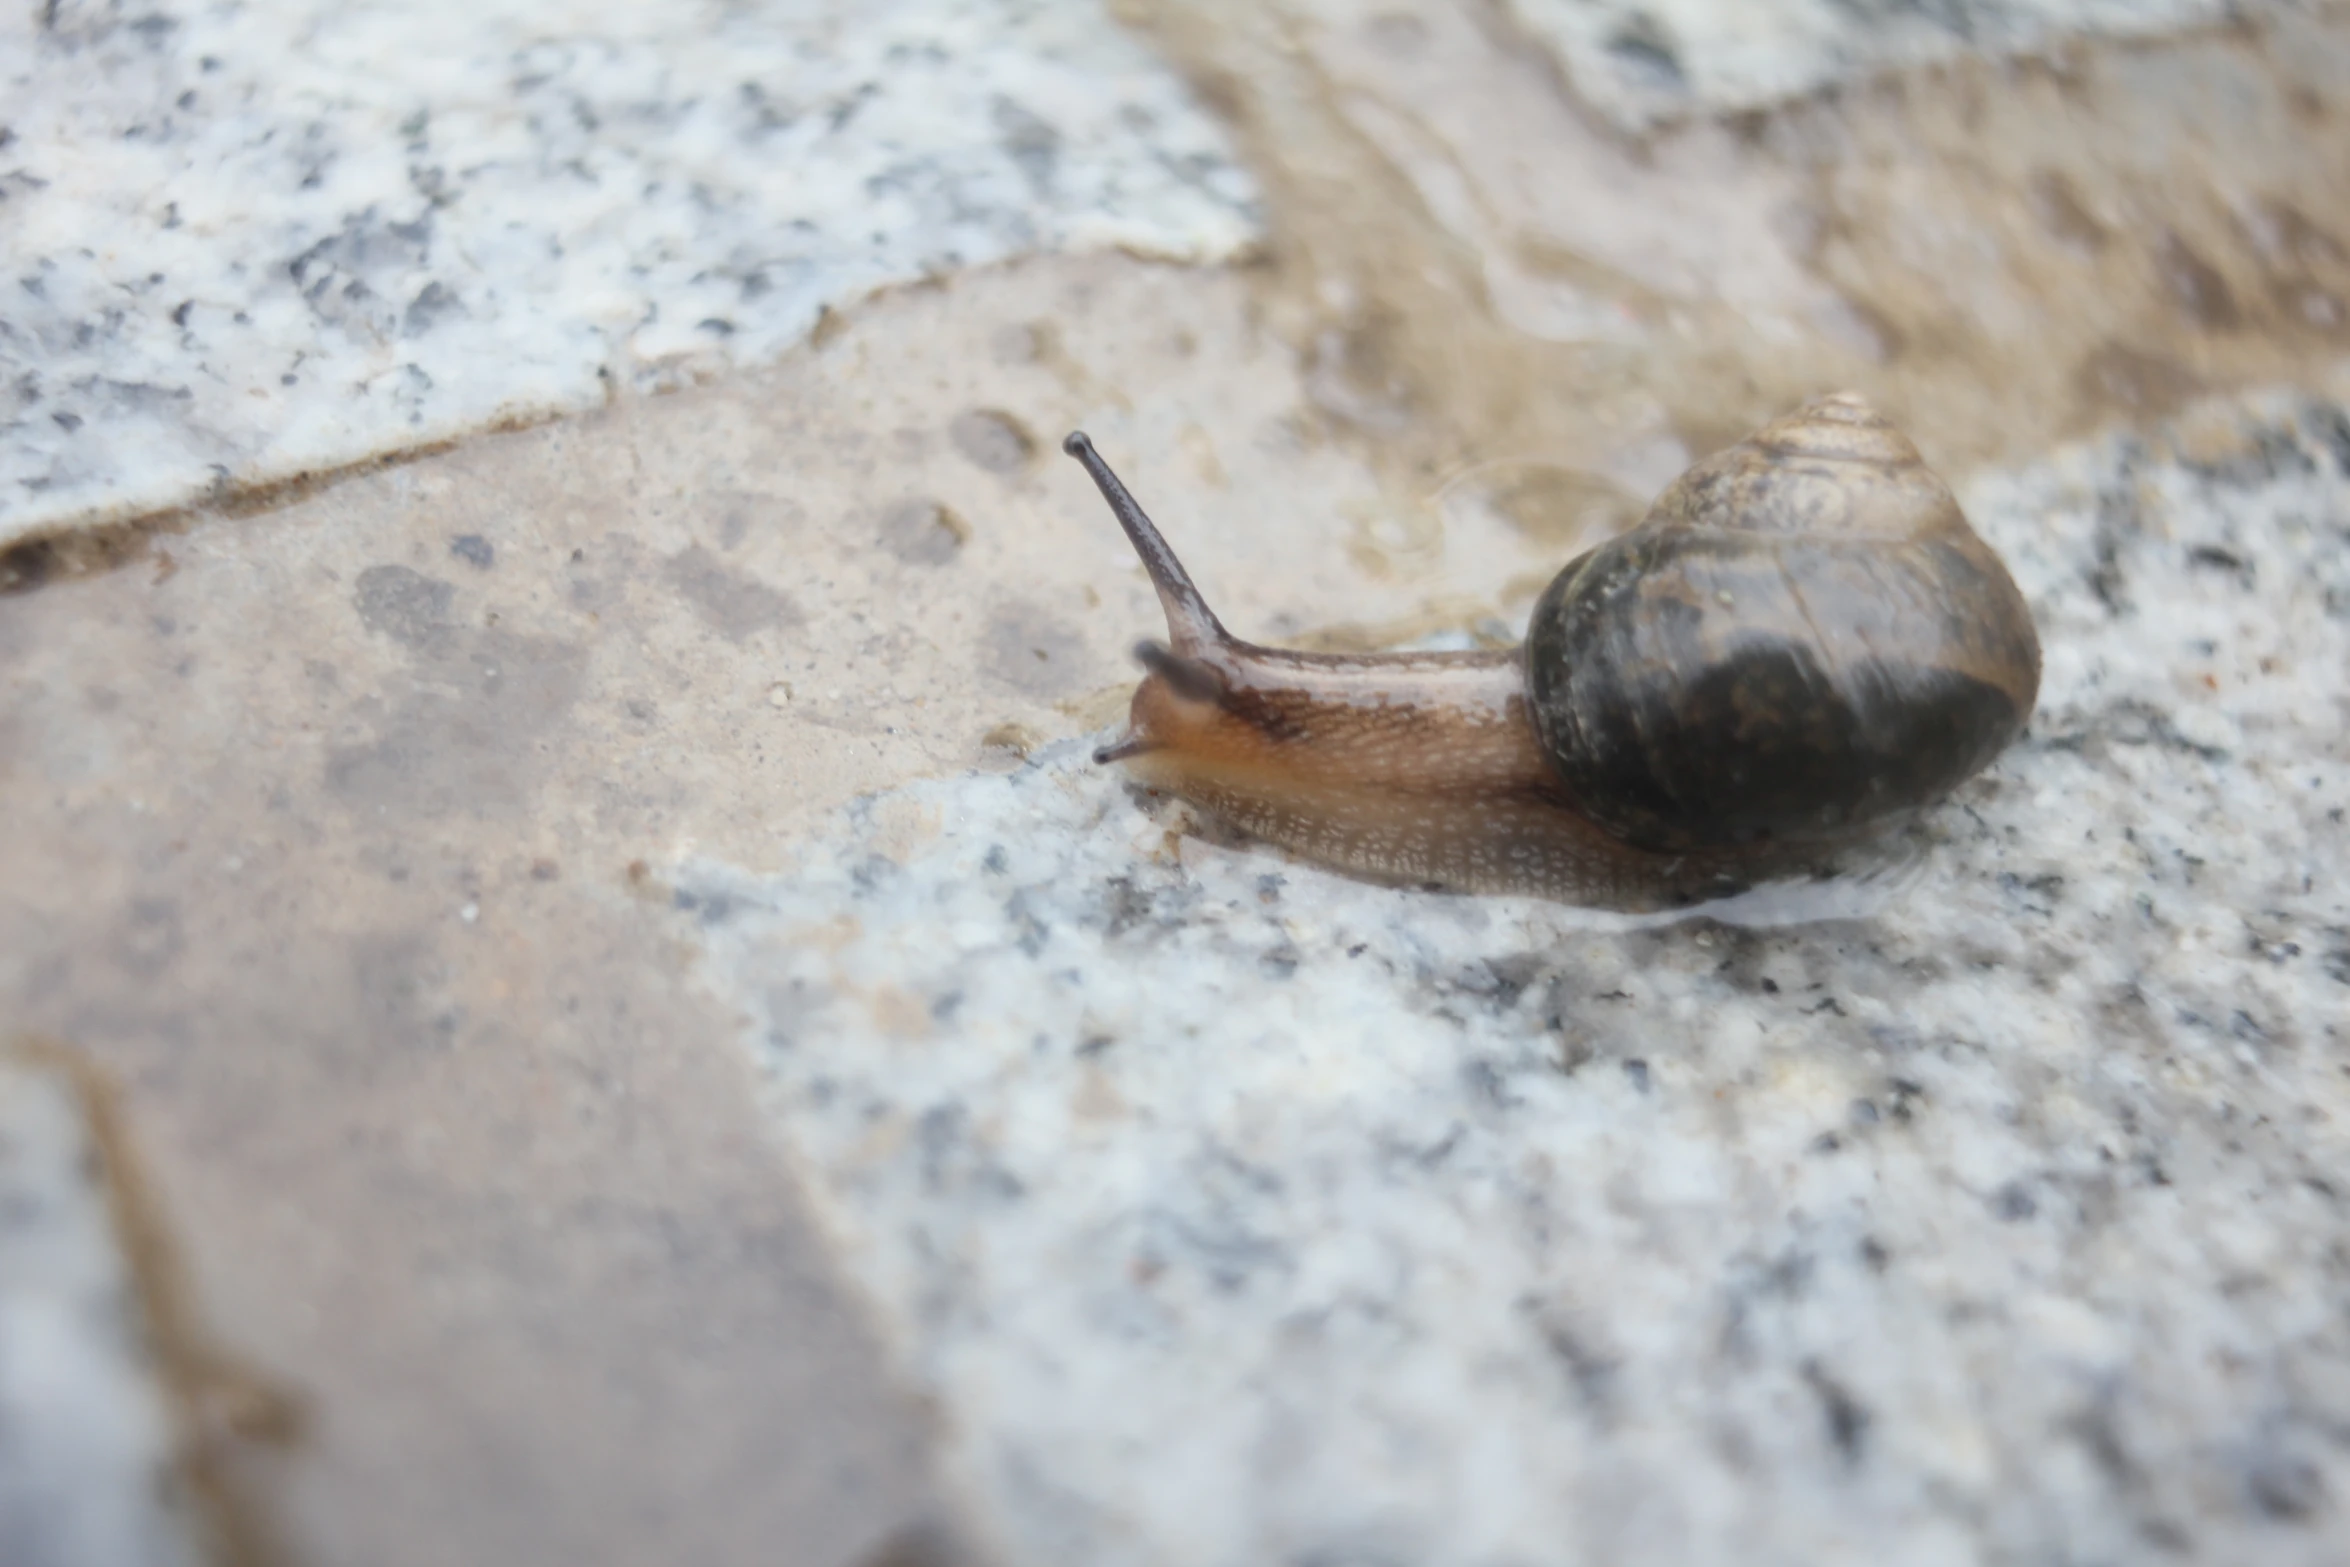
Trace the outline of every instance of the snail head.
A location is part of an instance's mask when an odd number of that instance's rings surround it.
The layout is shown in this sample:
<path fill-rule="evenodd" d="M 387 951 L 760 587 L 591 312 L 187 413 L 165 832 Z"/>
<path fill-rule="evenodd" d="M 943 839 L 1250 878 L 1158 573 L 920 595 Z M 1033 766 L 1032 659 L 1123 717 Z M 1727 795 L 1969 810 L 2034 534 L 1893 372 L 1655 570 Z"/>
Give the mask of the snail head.
<path fill-rule="evenodd" d="M 1194 745 L 1232 717 L 1227 711 L 1229 650 L 1236 646 L 1158 529 L 1081 430 L 1066 437 L 1062 449 L 1086 468 L 1138 554 L 1160 600 L 1168 625 L 1168 642 L 1142 641 L 1133 654 L 1149 673 L 1134 695 L 1127 734 L 1094 754 L 1096 763 L 1122 761 L 1181 744 Z"/>

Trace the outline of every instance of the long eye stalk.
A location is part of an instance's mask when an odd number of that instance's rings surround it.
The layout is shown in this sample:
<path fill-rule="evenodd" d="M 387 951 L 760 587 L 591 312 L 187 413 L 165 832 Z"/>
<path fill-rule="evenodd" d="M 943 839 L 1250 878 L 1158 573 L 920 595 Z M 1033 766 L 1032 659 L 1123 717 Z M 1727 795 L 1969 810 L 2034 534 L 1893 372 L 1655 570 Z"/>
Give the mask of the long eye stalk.
<path fill-rule="evenodd" d="M 1176 654 L 1195 655 L 1231 641 L 1163 536 L 1081 430 L 1066 437 L 1062 449 L 1086 468 L 1126 533 L 1151 578 L 1167 618 L 1170 641 Z"/>

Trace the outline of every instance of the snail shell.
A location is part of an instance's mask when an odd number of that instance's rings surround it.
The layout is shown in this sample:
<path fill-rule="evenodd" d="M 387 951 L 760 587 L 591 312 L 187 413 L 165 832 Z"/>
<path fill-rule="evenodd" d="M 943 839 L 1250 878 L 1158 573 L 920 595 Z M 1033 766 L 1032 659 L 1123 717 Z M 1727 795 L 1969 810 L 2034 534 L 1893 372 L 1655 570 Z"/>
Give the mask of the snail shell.
<path fill-rule="evenodd" d="M 2020 732 L 2036 700 L 2041 655 L 2027 607 L 2006 571 L 1908 440 L 1856 397 L 1820 398 L 1684 473 L 1635 528 L 1571 561 L 1538 600 L 1524 647 L 1501 653 L 1314 655 L 1249 645 L 1225 631 L 1153 524 L 1079 432 L 1064 444 L 1094 478 L 1145 563 L 1168 618 L 1169 646 L 1146 642 L 1127 735 L 1097 754 L 1257 835 L 1316 860 L 1380 879 L 1542 895 L 1620 909 L 1679 907 L 1820 867 L 1822 857 L 1931 805 L 1986 764 Z"/>
<path fill-rule="evenodd" d="M 1533 723 L 1568 793 L 1599 825 L 1635 846 L 1657 851 L 1715 849 L 1770 840 L 1831 840 L 1937 800 L 1996 756 L 2021 730 L 2035 703 L 2041 655 L 2029 611 L 2009 574 L 1905 436 L 1854 396 L 1818 399 L 1682 474 L 1637 527 L 1571 562 L 1537 601 L 1524 650 Z"/>

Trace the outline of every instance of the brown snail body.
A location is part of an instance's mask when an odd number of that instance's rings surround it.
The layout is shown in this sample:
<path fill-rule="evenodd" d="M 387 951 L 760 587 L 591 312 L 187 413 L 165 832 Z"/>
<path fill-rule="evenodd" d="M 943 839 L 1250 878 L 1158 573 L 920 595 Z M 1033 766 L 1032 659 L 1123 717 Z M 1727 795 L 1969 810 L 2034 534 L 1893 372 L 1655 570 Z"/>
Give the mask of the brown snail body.
<path fill-rule="evenodd" d="M 2022 729 L 2036 700 L 2041 656 L 2028 609 L 2008 573 L 1907 439 L 1855 397 L 1820 398 L 1685 472 L 1636 527 L 1570 561 L 1537 602 L 1523 648 L 1500 652 L 1323 656 L 1253 646 L 1226 633 L 1160 535 L 1080 433 L 1064 444 L 1094 477 L 1142 558 L 1167 613 L 1170 646 L 1137 649 L 1149 672 L 1134 695 L 1127 736 L 1097 755 L 1257 836 L 1323 863 L 1386 880 L 1532 894 L 1623 909 L 1679 907 L 1799 872 L 1935 803 L 1993 759 Z"/>

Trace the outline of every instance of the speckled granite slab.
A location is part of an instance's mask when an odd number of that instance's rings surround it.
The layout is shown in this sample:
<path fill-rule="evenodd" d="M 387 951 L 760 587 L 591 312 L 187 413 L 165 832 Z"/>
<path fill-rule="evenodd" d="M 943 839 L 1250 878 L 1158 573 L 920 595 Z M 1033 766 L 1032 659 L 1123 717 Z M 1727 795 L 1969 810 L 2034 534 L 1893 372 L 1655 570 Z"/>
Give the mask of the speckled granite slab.
<path fill-rule="evenodd" d="M 384 8 L 198 0 L 154 9 L 68 0 L 8 8 L 0 27 L 0 543 L 66 524 L 132 516 L 521 419 L 596 405 L 610 393 L 770 359 L 806 334 L 821 312 L 889 284 L 1038 251 L 1115 247 L 1187 260 L 1228 258 L 1254 235 L 1254 190 L 1174 75 L 1090 2 L 1031 0 L 681 8 L 616 0 L 558 8 L 453 0 Z"/>
<path fill-rule="evenodd" d="M 1969 508 L 2027 588 L 2048 645 L 2043 704 L 2029 737 L 1930 823 L 1922 859 L 1863 917 L 1763 930 L 1704 921 L 1641 929 L 1542 904 L 1385 891 L 1187 832 L 1181 809 L 1138 800 L 1071 745 L 1009 774 L 925 782 L 863 801 L 789 875 L 764 880 L 704 861 L 679 871 L 677 898 L 766 1078 L 772 1115 L 843 1258 L 938 1408 L 970 1508 L 1018 1563 L 1600 1564 L 2077 1561 L 2340 1562 L 2350 1544 L 2350 825 L 2350 411 L 2296 398 L 2206 420 L 2165 443 L 2120 439 L 1970 486 Z"/>
<path fill-rule="evenodd" d="M 175 1477 L 174 1435 L 139 1300 L 101 1178 L 99 1155 L 72 1080 L 46 1060 L 0 1048 L 0 1561 L 11 1567 L 197 1567 L 203 1555 L 186 1493 Z"/>
<path fill-rule="evenodd" d="M 2284 7 L 2276 0 L 1853 0 L 1507 0 L 1508 13 L 1551 50 L 1577 92 L 1621 127 L 1635 131 L 1696 114 L 1746 110 L 1882 71 L 1980 56 L 2047 54 L 2079 39 L 2127 40 L 2160 36 Z"/>

